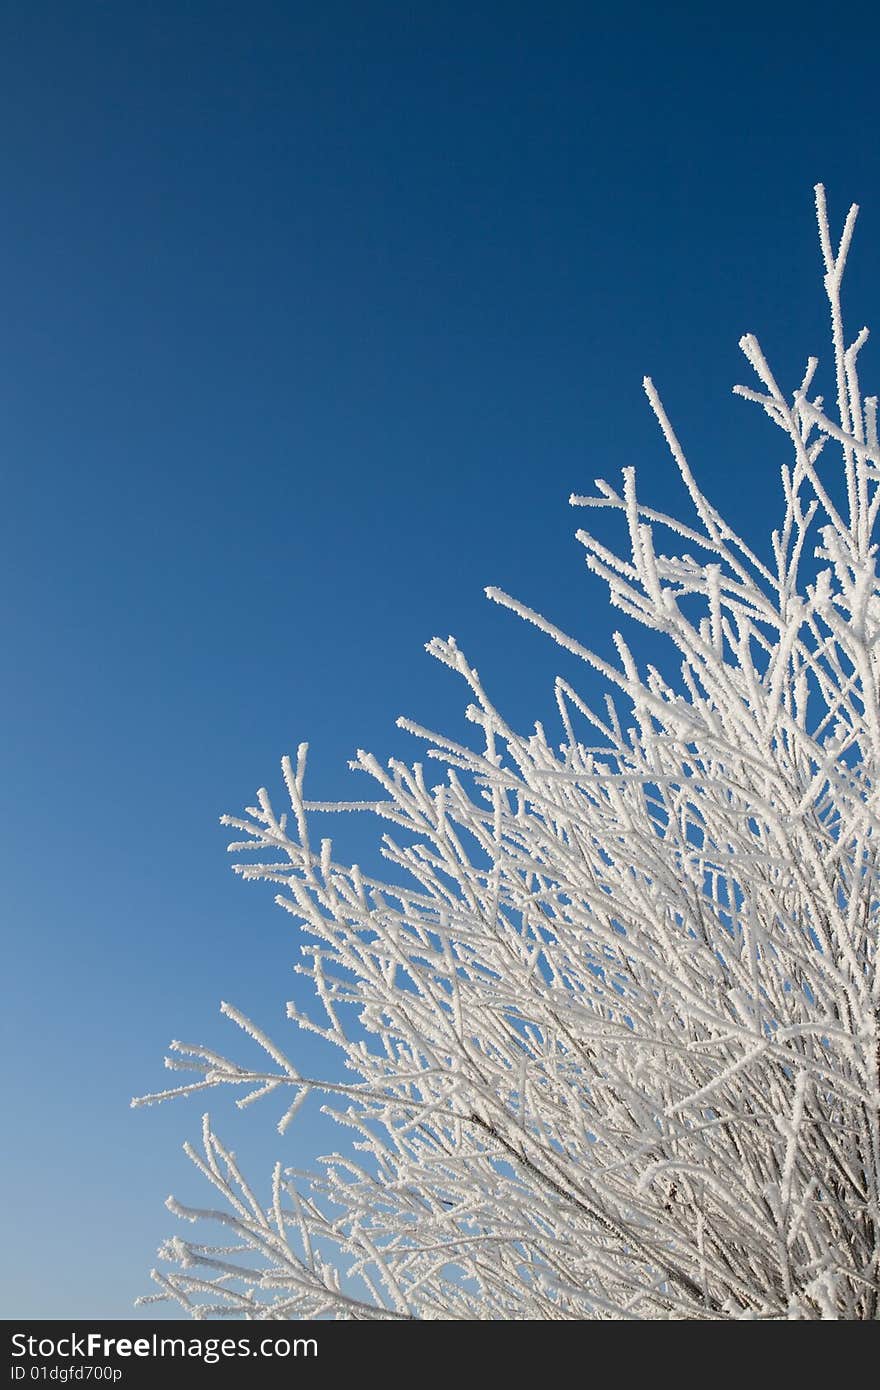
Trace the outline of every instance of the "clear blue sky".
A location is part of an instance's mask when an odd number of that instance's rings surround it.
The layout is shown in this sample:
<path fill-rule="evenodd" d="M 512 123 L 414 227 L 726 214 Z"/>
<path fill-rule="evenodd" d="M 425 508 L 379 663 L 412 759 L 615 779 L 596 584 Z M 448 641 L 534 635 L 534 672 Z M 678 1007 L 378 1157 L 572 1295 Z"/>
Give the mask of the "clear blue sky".
<path fill-rule="evenodd" d="M 761 413 L 728 394 L 745 375 L 736 340 L 753 330 L 791 388 L 809 351 L 827 352 L 811 186 L 824 179 L 835 220 L 855 198 L 863 209 L 848 280 L 854 327 L 880 323 L 877 7 L 772 4 L 406 3 L 31 0 L 0 13 L 0 449 L 2 453 L 2 923 L 5 945 L 2 1315 L 125 1318 L 173 1221 L 161 1204 L 168 1191 L 203 1201 L 179 1145 L 198 1134 L 200 1102 L 130 1112 L 129 1097 L 168 1084 L 160 1061 L 169 1038 L 237 1045 L 216 1009 L 228 997 L 282 1036 L 297 935 L 266 889 L 234 881 L 217 817 L 250 801 L 258 784 L 277 788 L 280 755 L 310 741 L 314 796 L 359 795 L 344 767 L 355 748 L 418 756 L 393 721 L 402 712 L 443 730 L 461 728 L 462 690 L 422 652 L 431 635 L 455 633 L 515 723 L 550 716 L 558 654 L 481 596 L 487 582 L 507 588 L 604 652 L 612 623 L 600 586 L 586 576 L 567 495 L 636 462 L 644 495 L 676 507 L 680 495 L 640 383 L 651 372 L 708 491 L 759 539 L 778 492 L 779 443 Z M 225 1139 L 268 1177 L 278 1110 L 270 1103 L 222 1122 Z M 309 1113 L 279 1151 L 299 1166 L 338 1140 Z M 346 822 L 338 832 L 339 856 L 368 857 L 372 827 Z"/>

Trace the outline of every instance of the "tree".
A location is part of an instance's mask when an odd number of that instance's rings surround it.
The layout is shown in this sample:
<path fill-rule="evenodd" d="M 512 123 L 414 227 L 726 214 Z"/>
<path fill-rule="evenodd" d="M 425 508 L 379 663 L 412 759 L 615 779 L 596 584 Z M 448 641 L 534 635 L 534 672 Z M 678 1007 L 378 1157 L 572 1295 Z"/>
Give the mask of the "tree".
<path fill-rule="evenodd" d="M 303 965 L 326 1017 L 320 1026 L 289 1009 L 291 1019 L 339 1047 L 352 1081 L 320 1086 L 232 1005 L 222 1010 L 266 1051 L 267 1069 L 257 1072 L 200 1047 L 172 1042 L 168 1065 L 200 1076 L 151 1100 L 226 1084 L 288 1097 L 281 1133 L 313 1089 L 335 1094 L 338 1120 L 356 1134 L 355 1157 L 336 1155 L 311 1179 L 276 1166 L 268 1202 L 261 1203 L 205 1118 L 202 1152 L 187 1152 L 224 1201 L 215 1213 L 168 1205 L 187 1221 L 207 1216 L 228 1228 L 229 1245 L 214 1247 L 175 1237 L 161 1251 L 176 1269 L 152 1272 L 160 1291 L 198 1316 L 388 1318 L 878 1318 L 880 1285 L 880 977 L 877 966 L 880 733 L 880 598 L 872 537 L 880 501 L 876 398 L 861 396 L 856 360 L 867 330 L 846 347 L 839 292 L 857 209 L 851 208 L 835 252 L 821 184 L 815 191 L 836 370 L 836 419 L 811 392 L 816 358 L 789 401 L 751 335 L 740 340 L 758 386 L 734 391 L 759 405 L 788 438 L 783 510 L 768 566 L 724 521 L 697 485 L 650 379 L 644 387 L 694 505 L 690 525 L 641 504 L 633 470 L 573 504 L 623 513 L 629 530 L 628 557 L 580 531 L 590 569 L 607 583 L 612 604 L 671 643 L 679 667 L 674 680 L 639 662 L 619 634 L 617 669 L 502 592 L 486 591 L 596 669 L 626 703 L 624 723 L 610 695 L 600 715 L 560 678 L 555 690 L 562 744 L 510 728 L 452 638 L 429 642 L 428 651 L 467 682 L 477 747 L 469 748 L 402 720 L 444 772 L 432 786 L 421 763 L 382 765 L 362 751 L 352 765 L 375 780 L 375 800 L 331 806 L 305 798 L 306 747 L 282 763 L 291 824 L 262 789 L 243 817 L 223 817 L 240 837 L 231 849 L 260 853 L 237 872 L 279 886 L 277 901 L 304 923 Z M 318 813 L 363 810 L 388 823 L 382 849 L 398 881 L 381 883 L 335 861 L 328 838 L 313 849 L 309 829 Z M 682 553 L 668 557 L 655 548 L 658 531 L 672 532 Z M 841 451 L 843 486 L 829 480 L 824 458 Z"/>

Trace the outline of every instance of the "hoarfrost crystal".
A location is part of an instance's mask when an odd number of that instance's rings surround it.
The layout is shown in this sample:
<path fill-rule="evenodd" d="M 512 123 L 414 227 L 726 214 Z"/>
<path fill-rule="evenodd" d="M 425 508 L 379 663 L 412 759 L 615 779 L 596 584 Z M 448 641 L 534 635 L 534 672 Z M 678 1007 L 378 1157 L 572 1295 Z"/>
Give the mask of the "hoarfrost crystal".
<path fill-rule="evenodd" d="M 674 684 L 615 637 L 620 665 L 614 668 L 503 592 L 487 592 L 596 668 L 625 699 L 625 724 L 610 697 L 599 715 L 561 678 L 555 688 L 562 743 L 512 730 L 451 637 L 427 649 L 468 684 L 476 747 L 465 747 L 403 720 L 440 774 L 358 753 L 354 766 L 374 779 L 375 799 L 335 806 L 306 799 L 306 746 L 283 769 L 291 825 L 262 790 L 244 816 L 223 818 L 239 835 L 232 849 L 261 853 L 237 872 L 278 885 L 278 902 L 304 924 L 303 971 L 324 1009 L 322 1025 L 288 1013 L 341 1049 L 352 1082 L 329 1085 L 307 1077 L 262 1031 L 228 1004 L 223 1011 L 263 1047 L 266 1069 L 257 1073 L 203 1048 L 174 1043 L 168 1065 L 199 1076 L 162 1097 L 225 1085 L 282 1098 L 282 1133 L 312 1090 L 335 1094 L 334 1111 L 358 1142 L 311 1177 L 277 1165 L 266 1195 L 259 1198 L 205 1118 L 201 1151 L 187 1151 L 222 1200 L 216 1211 L 170 1208 L 188 1221 L 210 1216 L 230 1233 L 221 1248 L 173 1238 L 152 1299 L 172 1298 L 196 1317 L 876 1319 L 880 1284 L 880 977 L 877 973 L 880 603 L 873 536 L 880 499 L 876 398 L 861 396 L 856 360 L 867 330 L 846 345 L 839 290 L 857 209 L 852 208 L 835 251 L 820 185 L 816 202 L 835 355 L 835 415 L 811 392 L 816 358 L 789 400 L 752 336 L 740 341 L 758 385 L 736 391 L 762 407 L 787 438 L 782 511 L 769 568 L 725 522 L 697 485 L 651 381 L 644 387 L 695 508 L 691 525 L 655 512 L 638 499 L 634 470 L 573 505 L 623 513 L 631 552 L 622 557 L 582 530 L 588 567 L 607 583 L 613 605 L 667 639 L 678 655 Z M 398 879 L 385 884 L 335 861 L 330 840 L 310 841 L 314 817 L 341 810 L 368 811 L 387 824 L 382 848 Z M 845 487 L 835 488 L 829 454 L 839 457 Z M 659 536 L 672 532 L 678 555 L 658 550 Z"/>

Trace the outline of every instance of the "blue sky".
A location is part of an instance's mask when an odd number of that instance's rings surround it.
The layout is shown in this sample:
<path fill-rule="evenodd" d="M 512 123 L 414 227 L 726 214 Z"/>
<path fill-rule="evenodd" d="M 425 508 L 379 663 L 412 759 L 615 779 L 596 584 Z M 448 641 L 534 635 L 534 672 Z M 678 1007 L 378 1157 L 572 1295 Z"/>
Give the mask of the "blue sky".
<path fill-rule="evenodd" d="M 297 933 L 266 890 L 233 880 L 218 819 L 278 785 L 280 756 L 309 740 L 313 796 L 358 796 L 345 764 L 356 748 L 418 757 L 393 720 L 401 712 L 448 732 L 462 728 L 463 690 L 422 651 L 430 637 L 454 632 L 514 724 L 550 716 L 559 652 L 482 597 L 486 583 L 506 588 L 606 654 L 613 622 L 600 586 L 586 575 L 567 497 L 635 462 L 643 495 L 675 509 L 681 494 L 640 384 L 651 373 L 707 492 L 759 543 L 772 526 L 782 455 L 769 423 L 729 391 L 745 375 L 736 340 L 754 330 L 787 387 L 795 388 L 808 352 L 828 353 L 811 187 L 824 179 L 836 224 L 854 199 L 863 208 L 847 281 L 852 328 L 880 321 L 876 7 L 857 2 L 832 29 L 819 6 L 655 4 L 408 3 L 87 3 L 6 5 L 0 18 L 0 449 L 3 462 L 2 700 L 4 1009 L 3 1316 L 126 1318 L 173 1220 L 161 1205 L 168 1191 L 203 1201 L 179 1145 L 199 1133 L 200 1102 L 131 1112 L 129 1097 L 168 1084 L 160 1061 L 170 1037 L 237 1046 L 217 1007 L 227 997 L 283 1038 Z M 227 1142 L 267 1175 L 276 1152 L 298 1166 L 340 1141 L 312 1109 L 282 1144 L 270 1102 L 241 1116 L 212 1104 Z M 368 858 L 372 826 L 346 821 L 336 835 L 340 857 Z M 876 349 L 867 347 L 864 379 L 876 379 Z"/>

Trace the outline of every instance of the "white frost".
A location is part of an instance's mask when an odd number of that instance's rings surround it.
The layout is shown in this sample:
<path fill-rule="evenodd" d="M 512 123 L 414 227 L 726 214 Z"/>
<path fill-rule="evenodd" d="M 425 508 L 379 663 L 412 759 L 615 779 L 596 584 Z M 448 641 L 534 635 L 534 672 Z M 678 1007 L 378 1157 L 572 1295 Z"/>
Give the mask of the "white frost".
<path fill-rule="evenodd" d="M 337 1095 L 337 1116 L 358 1141 L 352 1155 L 330 1157 L 317 1177 L 277 1168 L 264 1208 L 205 1119 L 202 1152 L 190 1155 L 223 1200 L 211 1217 L 229 1229 L 230 1246 L 210 1247 L 177 1238 L 164 1249 L 173 1270 L 155 1274 L 160 1292 L 198 1316 L 389 1318 L 877 1318 L 880 1287 L 880 978 L 877 971 L 880 604 L 873 533 L 880 501 L 876 400 L 862 397 L 856 366 L 865 331 L 846 347 L 839 291 L 856 208 L 834 252 L 821 186 L 816 203 L 834 346 L 836 420 L 811 391 L 817 359 L 787 398 L 752 335 L 740 343 L 759 384 L 737 393 L 760 405 L 787 438 L 782 510 L 768 569 L 701 493 L 651 381 L 645 389 L 695 508 L 691 525 L 643 506 L 630 468 L 619 491 L 605 482 L 575 505 L 623 513 L 631 553 L 620 557 L 584 530 L 578 536 L 617 608 L 667 638 L 676 658 L 672 676 L 644 668 L 621 635 L 615 668 L 510 596 L 488 593 L 599 670 L 629 713 L 591 711 L 564 680 L 556 686 L 562 745 L 510 728 L 453 640 L 434 639 L 428 650 L 467 682 L 478 746 L 469 748 L 401 721 L 427 743 L 440 786 L 426 781 L 423 768 L 359 753 L 353 765 L 374 780 L 375 800 L 335 805 L 305 800 L 306 747 L 283 770 L 293 830 L 262 790 L 244 818 L 224 818 L 240 834 L 232 849 L 262 854 L 237 872 L 276 884 L 279 902 L 304 924 L 303 964 L 325 1012 L 322 1025 L 290 1015 L 338 1045 L 353 1082 L 330 1086 L 304 1077 L 262 1031 L 228 1005 L 224 1011 L 266 1051 L 267 1071 L 253 1072 L 203 1049 L 175 1044 L 172 1067 L 189 1067 L 200 1079 L 168 1095 L 227 1083 L 248 1087 L 244 1102 L 280 1089 L 291 1113 L 313 1089 Z M 312 851 L 306 829 L 315 814 L 363 810 L 384 821 L 383 853 L 396 872 L 386 884 L 334 861 L 328 838 Z M 835 503 L 826 459 L 840 450 L 846 504 Z M 663 533 L 682 553 L 664 554 Z M 206 1215 L 172 1204 L 188 1220 Z"/>

